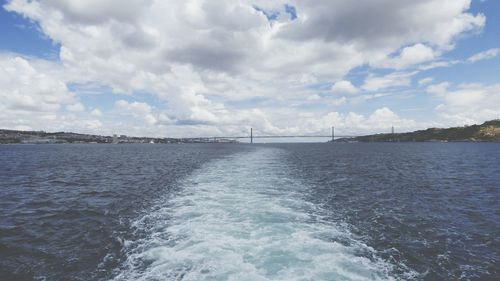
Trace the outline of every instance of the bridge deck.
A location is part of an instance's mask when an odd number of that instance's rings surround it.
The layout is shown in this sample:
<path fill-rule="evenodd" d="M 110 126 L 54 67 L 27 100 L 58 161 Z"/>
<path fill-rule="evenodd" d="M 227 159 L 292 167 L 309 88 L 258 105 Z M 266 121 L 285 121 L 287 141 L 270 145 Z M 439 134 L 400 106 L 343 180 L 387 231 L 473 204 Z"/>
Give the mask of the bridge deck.
<path fill-rule="evenodd" d="M 256 135 L 252 136 L 221 136 L 205 137 L 201 137 L 181 138 L 184 139 L 245 139 L 249 139 L 254 138 L 252 139 L 263 138 L 332 138 L 332 136 L 330 135 Z M 353 138 L 358 136 L 338 135 L 334 137 L 337 138 Z"/>

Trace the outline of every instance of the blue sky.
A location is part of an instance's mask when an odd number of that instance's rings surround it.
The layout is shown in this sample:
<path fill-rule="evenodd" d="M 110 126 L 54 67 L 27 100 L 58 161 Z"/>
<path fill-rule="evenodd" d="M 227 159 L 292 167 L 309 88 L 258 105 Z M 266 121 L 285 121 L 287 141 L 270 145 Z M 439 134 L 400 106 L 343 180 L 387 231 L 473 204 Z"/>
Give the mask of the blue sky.
<path fill-rule="evenodd" d="M 500 35 L 500 2 L 491 0 L 423 1 L 419 3 L 385 0 L 376 5 L 368 0 L 354 3 L 339 1 L 252 1 L 170 2 L 134 0 L 127 2 L 89 0 L 83 3 L 13 0 L 2 2 L 0 12 L 0 55 L 3 78 L 0 83 L 3 102 L 0 126 L 5 128 L 77 131 L 81 132 L 168 136 L 242 134 L 250 127 L 267 134 L 299 133 L 310 134 L 326 132 L 332 124 L 341 132 L 359 134 L 385 131 L 393 125 L 402 132 L 433 126 L 458 126 L 500 117 Z"/>
<path fill-rule="evenodd" d="M 5 9 L 0 9 L 0 34 L 2 34 L 2 40 L 0 40 L 0 47 L 3 52 L 9 52 L 16 53 L 28 56 L 52 59 L 58 59 L 58 55 L 60 46 L 42 33 L 38 27 L 37 24 L 16 13 L 6 11 Z M 3 7 L 7 1 L 2 0 L 2 5 Z"/>

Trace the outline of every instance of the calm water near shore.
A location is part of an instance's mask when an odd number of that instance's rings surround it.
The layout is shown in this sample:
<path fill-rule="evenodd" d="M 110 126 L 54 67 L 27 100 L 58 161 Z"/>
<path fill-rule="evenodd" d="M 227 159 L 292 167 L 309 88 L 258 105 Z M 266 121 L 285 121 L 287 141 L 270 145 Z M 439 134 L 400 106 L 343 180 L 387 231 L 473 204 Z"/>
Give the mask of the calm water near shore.
<path fill-rule="evenodd" d="M 339 143 L 335 144 L 266 144 L 111 145 L 0 145 L 0 280 L 411 280 L 500 280 L 500 143 Z"/>

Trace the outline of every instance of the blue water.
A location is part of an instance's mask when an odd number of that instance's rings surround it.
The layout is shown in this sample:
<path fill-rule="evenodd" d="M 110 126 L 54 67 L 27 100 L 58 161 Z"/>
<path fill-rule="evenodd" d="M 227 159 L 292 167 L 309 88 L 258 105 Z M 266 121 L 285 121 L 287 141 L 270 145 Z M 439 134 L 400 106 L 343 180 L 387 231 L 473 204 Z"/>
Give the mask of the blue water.
<path fill-rule="evenodd" d="M 0 146 L 0 280 L 500 280 L 500 143 L 359 143 L 354 144 L 284 144 L 262 145 L 213 144 L 193 145 L 16 145 Z"/>

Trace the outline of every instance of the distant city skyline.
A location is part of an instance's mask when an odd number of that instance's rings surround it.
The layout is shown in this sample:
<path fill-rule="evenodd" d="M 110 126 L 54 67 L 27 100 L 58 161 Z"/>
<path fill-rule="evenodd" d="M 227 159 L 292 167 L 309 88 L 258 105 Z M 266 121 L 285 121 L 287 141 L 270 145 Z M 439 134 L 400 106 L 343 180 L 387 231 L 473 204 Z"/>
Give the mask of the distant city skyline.
<path fill-rule="evenodd" d="M 179 137 L 247 135 L 251 127 L 262 134 L 292 135 L 329 134 L 333 125 L 337 134 L 364 134 L 395 131 L 401 132 L 432 127 L 460 126 L 500 118 L 500 39 L 498 29 L 500 25 L 500 2 L 491 0 L 433 0 L 413 1 L 389 0 L 335 1 L 331 0 L 305 1 L 222 0 L 218 1 L 160 1 L 152 0 L 106 1 L 13 0 L 0 2 L 0 129 L 63 131 L 107 135 L 120 134 L 155 137 Z"/>

